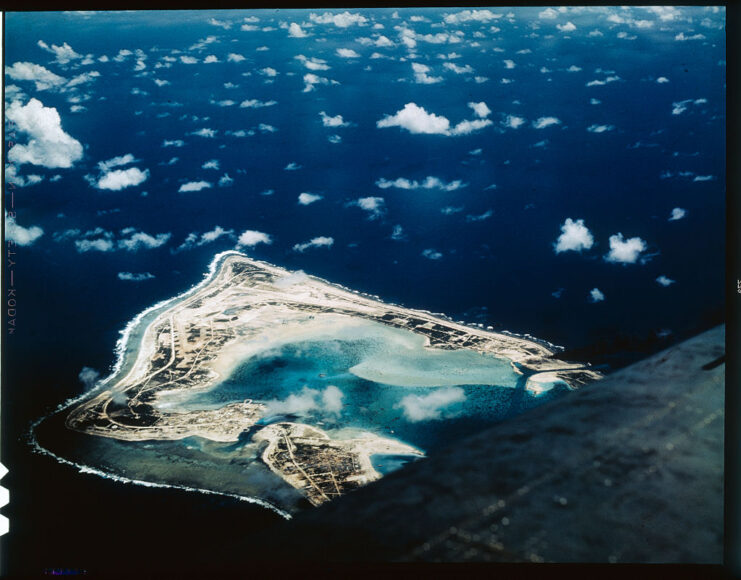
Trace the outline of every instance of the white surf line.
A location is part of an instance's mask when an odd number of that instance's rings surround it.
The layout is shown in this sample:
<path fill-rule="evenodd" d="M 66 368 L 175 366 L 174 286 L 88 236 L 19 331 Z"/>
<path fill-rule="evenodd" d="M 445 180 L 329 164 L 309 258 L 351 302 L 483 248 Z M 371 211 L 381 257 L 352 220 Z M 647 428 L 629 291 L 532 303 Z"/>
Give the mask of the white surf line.
<path fill-rule="evenodd" d="M 287 520 L 293 519 L 290 514 L 267 501 L 257 498 L 230 493 L 173 484 L 166 484 L 133 479 L 112 473 L 93 467 L 81 464 L 64 458 L 41 446 L 36 439 L 34 430 L 47 416 L 34 422 L 28 433 L 28 443 L 36 453 L 51 457 L 58 462 L 75 468 L 81 473 L 92 474 L 121 483 L 138 485 L 153 488 L 178 489 L 191 492 L 196 492 L 206 495 L 214 495 L 232 498 L 244 502 L 258 505 L 274 512 Z"/>
<path fill-rule="evenodd" d="M 132 331 L 146 315 L 173 302 L 186 297 L 195 292 L 210 282 L 218 271 L 216 267 L 220 260 L 228 255 L 233 254 L 248 257 L 241 253 L 233 250 L 228 250 L 215 255 L 202 281 L 181 294 L 153 305 L 140 313 L 125 326 L 113 352 L 118 356 L 110 375 L 101 381 L 92 389 L 70 398 L 60 404 L 50 413 L 38 419 L 32 423 L 27 433 L 27 442 L 35 452 L 55 459 L 58 463 L 67 465 L 75 468 L 81 473 L 93 474 L 106 479 L 147 487 L 177 489 L 211 495 L 223 496 L 258 505 L 276 513 L 285 519 L 291 519 L 292 515 L 264 500 L 252 497 L 200 488 L 170 484 L 165 484 L 132 479 L 68 460 L 41 446 L 36 437 L 35 430 L 42 421 L 65 410 L 75 404 L 87 398 L 92 394 L 101 390 L 112 378 L 116 376 L 122 367 L 128 341 Z"/>

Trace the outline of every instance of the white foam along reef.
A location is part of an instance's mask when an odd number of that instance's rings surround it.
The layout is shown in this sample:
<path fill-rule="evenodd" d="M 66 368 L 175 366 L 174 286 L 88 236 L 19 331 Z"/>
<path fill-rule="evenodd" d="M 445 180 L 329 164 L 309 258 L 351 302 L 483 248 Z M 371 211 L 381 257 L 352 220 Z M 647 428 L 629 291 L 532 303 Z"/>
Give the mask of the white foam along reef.
<path fill-rule="evenodd" d="M 123 367 L 129 339 L 133 331 L 147 315 L 173 304 L 191 295 L 210 283 L 217 273 L 220 262 L 230 255 L 244 256 L 261 264 L 270 265 L 263 261 L 252 258 L 241 252 L 234 250 L 227 250 L 214 256 L 202 281 L 180 294 L 152 305 L 135 316 L 123 329 L 114 349 L 116 359 L 109 375 L 100 381 L 91 389 L 64 401 L 51 412 L 32 423 L 28 432 L 28 441 L 35 451 L 53 458 L 60 463 L 75 467 L 82 473 L 89 473 L 120 482 L 153 487 L 179 489 L 213 495 L 220 495 L 260 505 L 277 513 L 288 520 L 292 516 L 268 502 L 256 498 L 198 488 L 134 480 L 95 468 L 67 460 L 42 447 L 35 436 L 35 429 L 43 420 L 58 413 L 87 398 L 92 394 L 101 390 L 118 375 Z M 324 283 L 348 291 L 354 291 L 339 284 L 333 283 L 313 275 L 312 277 Z M 502 334 L 518 336 L 503 330 Z M 442 315 L 439 317 L 450 320 L 448 316 Z M 534 342 L 542 342 L 537 339 L 529 338 Z M 428 310 L 420 310 L 431 315 Z"/>
<path fill-rule="evenodd" d="M 69 398 L 60 404 L 50 413 L 38 419 L 32 423 L 27 433 L 27 442 L 35 452 L 53 458 L 58 462 L 75 468 L 81 473 L 93 474 L 108 479 L 123 483 L 155 488 L 177 489 L 209 495 L 228 497 L 263 507 L 276 513 L 285 519 L 291 519 L 291 515 L 278 507 L 264 500 L 252 497 L 200 488 L 170 484 L 166 484 L 132 479 L 66 459 L 41 446 L 36 437 L 35 430 L 42 421 L 65 410 L 71 406 L 87 398 L 93 393 L 103 389 L 121 370 L 125 356 L 129 338 L 134 328 L 139 325 L 143 318 L 149 314 L 170 304 L 187 297 L 209 283 L 218 271 L 217 267 L 221 260 L 230 255 L 245 255 L 233 250 L 218 253 L 213 259 L 203 280 L 186 291 L 172 298 L 157 303 L 141 312 L 126 325 L 114 349 L 117 358 L 110 375 L 98 382 L 93 388 L 73 397 Z"/>

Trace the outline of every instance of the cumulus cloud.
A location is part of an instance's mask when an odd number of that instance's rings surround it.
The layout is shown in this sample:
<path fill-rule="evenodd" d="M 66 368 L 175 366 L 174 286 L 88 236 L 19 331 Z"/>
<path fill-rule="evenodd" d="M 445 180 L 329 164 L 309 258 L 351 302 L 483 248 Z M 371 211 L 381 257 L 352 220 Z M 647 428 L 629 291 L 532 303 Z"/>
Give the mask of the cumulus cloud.
<path fill-rule="evenodd" d="M 663 76 L 656 78 L 656 82 L 660 84 L 668 83 L 670 82 L 669 79 Z"/>
<path fill-rule="evenodd" d="M 467 399 L 464 390 L 459 387 L 448 387 L 435 390 L 429 394 L 423 395 L 416 395 L 412 394 L 404 396 L 401 400 L 395 407 L 403 410 L 405 418 L 411 422 L 416 422 L 442 419 L 445 411 L 451 406 L 457 403 L 462 403 Z"/>
<path fill-rule="evenodd" d="M 410 180 L 406 178 L 398 178 L 394 180 L 389 180 L 382 178 L 376 181 L 376 186 L 382 189 L 387 189 L 392 187 L 400 189 L 410 190 L 421 189 L 438 189 L 444 191 L 454 191 L 462 188 L 468 185 L 460 180 L 455 180 L 451 182 L 446 182 L 437 177 L 427 176 L 423 181 L 419 182 L 415 180 Z"/>
<path fill-rule="evenodd" d="M 385 211 L 385 200 L 381 197 L 374 197 L 370 196 L 360 198 L 355 201 L 354 205 L 369 213 L 369 219 L 373 220 L 382 216 Z"/>
<path fill-rule="evenodd" d="M 303 80 L 305 84 L 303 92 L 310 92 L 315 90 L 316 85 L 338 84 L 337 81 L 330 81 L 327 77 L 322 77 L 312 73 L 308 73 L 304 75 Z"/>
<path fill-rule="evenodd" d="M 468 105 L 474 112 L 479 118 L 484 118 L 490 115 L 491 111 L 485 102 L 469 102 Z"/>
<path fill-rule="evenodd" d="M 486 8 L 482 10 L 464 10 L 458 13 L 448 14 L 444 17 L 445 22 L 449 24 L 456 24 L 468 22 L 477 22 L 486 23 L 500 18 L 504 15 L 498 13 L 494 13 Z"/>
<path fill-rule="evenodd" d="M 670 216 L 668 221 L 676 221 L 682 219 L 686 216 L 686 210 L 682 208 L 676 207 L 677 208 L 673 208 Z"/>
<path fill-rule="evenodd" d="M 565 24 L 561 25 L 560 24 L 555 26 L 562 32 L 570 32 L 575 31 L 577 27 L 570 21 Z"/>
<path fill-rule="evenodd" d="M 391 239 L 396 241 L 400 241 L 405 239 L 405 237 L 402 226 L 398 224 L 393 227 L 391 235 Z"/>
<path fill-rule="evenodd" d="M 98 371 L 90 367 L 84 366 L 78 375 L 78 378 L 84 386 L 86 390 L 90 390 L 96 383 L 101 374 Z"/>
<path fill-rule="evenodd" d="M 59 64 L 63 65 L 68 63 L 72 60 L 84 58 L 81 54 L 78 54 L 66 41 L 60 46 L 52 44 L 50 47 L 44 40 L 40 40 L 36 43 L 39 47 L 48 52 L 55 55 L 55 61 Z"/>
<path fill-rule="evenodd" d="M 605 300 L 605 296 L 604 295 L 599 289 L 595 287 L 590 292 L 589 296 L 589 300 L 593 303 L 600 302 Z"/>
<path fill-rule="evenodd" d="M 588 228 L 584 225 L 584 219 L 579 219 L 575 221 L 568 217 L 560 228 L 562 232 L 554 244 L 554 249 L 556 254 L 567 251 L 579 251 L 588 250 L 593 246 L 594 240 L 592 235 Z"/>
<path fill-rule="evenodd" d="M 131 153 L 120 156 L 117 156 L 108 160 L 99 162 L 97 165 L 98 169 L 103 172 L 106 172 L 115 167 L 118 167 L 130 164 L 135 162 L 138 160 Z"/>
<path fill-rule="evenodd" d="M 387 115 L 376 123 L 378 128 L 385 128 L 398 126 L 414 134 L 436 134 L 450 136 L 465 135 L 493 124 L 489 119 L 479 119 L 472 121 L 463 121 L 451 128 L 449 120 L 445 117 L 429 113 L 423 108 L 412 102 L 406 104 L 403 109 L 392 115 Z"/>
<path fill-rule="evenodd" d="M 703 98 L 697 99 L 689 99 L 677 102 L 672 103 L 672 115 L 679 115 L 683 113 L 688 109 L 689 105 L 701 105 L 707 103 L 707 99 Z"/>
<path fill-rule="evenodd" d="M 508 128 L 516 129 L 525 124 L 526 120 L 522 117 L 511 115 L 507 115 L 505 119 L 502 122 L 503 125 Z"/>
<path fill-rule="evenodd" d="M 320 115 L 324 127 L 346 127 L 350 125 L 350 123 L 344 121 L 342 115 L 330 116 L 324 111 L 320 111 L 319 115 Z"/>
<path fill-rule="evenodd" d="M 74 162 L 82 158 L 83 148 L 80 142 L 63 131 L 61 124 L 61 119 L 56 109 L 51 107 L 45 107 L 38 99 L 32 98 L 24 107 L 17 101 L 12 103 L 6 110 L 6 117 L 9 121 L 14 123 L 19 131 L 28 136 L 28 142 L 24 144 L 19 143 L 9 150 L 7 156 L 9 161 L 18 164 L 30 163 L 50 168 L 70 168 Z"/>
<path fill-rule="evenodd" d="M 238 237 L 237 247 L 253 247 L 261 243 L 268 244 L 272 244 L 272 240 L 271 236 L 265 233 L 253 230 L 246 230 Z"/>
<path fill-rule="evenodd" d="M 285 171 L 294 171 L 299 169 L 303 166 L 295 162 L 289 162 L 284 168 Z"/>
<path fill-rule="evenodd" d="M 600 125 L 592 124 L 587 129 L 588 132 L 597 133 L 601 133 L 614 130 L 616 126 L 612 125 Z"/>
<path fill-rule="evenodd" d="M 139 273 L 123 272 L 119 272 L 117 275 L 118 279 L 125 281 L 132 281 L 137 282 L 156 278 L 155 276 L 149 272 Z"/>
<path fill-rule="evenodd" d="M 339 28 L 346 28 L 355 25 L 363 26 L 369 21 L 364 15 L 353 13 L 346 11 L 345 12 L 337 14 L 326 12 L 322 15 L 310 14 L 309 19 L 313 22 L 319 24 L 333 24 Z"/>
<path fill-rule="evenodd" d="M 141 171 L 139 168 L 133 167 L 123 170 L 119 169 L 108 172 L 102 175 L 97 182 L 95 186 L 99 189 L 103 189 L 117 191 L 129 187 L 138 186 L 149 178 L 149 170 Z"/>
<path fill-rule="evenodd" d="M 162 146 L 163 147 L 183 147 L 186 143 L 182 140 L 164 140 Z"/>
<path fill-rule="evenodd" d="M 438 260 L 442 258 L 443 254 L 433 248 L 429 248 L 422 251 L 421 255 L 426 258 L 432 260 Z"/>
<path fill-rule="evenodd" d="M 322 391 L 304 386 L 300 392 L 291 394 L 284 400 L 272 400 L 264 401 L 266 408 L 266 415 L 305 415 L 311 413 L 322 413 L 332 415 L 339 415 L 343 407 L 342 401 L 344 396 L 341 390 L 333 385 L 329 385 Z"/>
<path fill-rule="evenodd" d="M 41 91 L 52 89 L 60 88 L 66 83 L 66 79 L 50 71 L 43 66 L 28 62 L 16 62 L 10 67 L 6 66 L 5 72 L 11 79 L 19 81 L 23 80 L 34 82 L 36 90 Z"/>
<path fill-rule="evenodd" d="M 309 205 L 324 198 L 323 196 L 306 192 L 301 192 L 298 197 L 298 203 L 301 205 Z"/>
<path fill-rule="evenodd" d="M 190 134 L 206 138 L 214 138 L 218 131 L 210 128 L 202 128 L 198 130 L 190 133 Z"/>
<path fill-rule="evenodd" d="M 656 282 L 660 285 L 664 287 L 667 287 L 676 282 L 674 281 L 676 280 L 669 279 L 666 275 L 662 275 L 656 278 Z"/>
<path fill-rule="evenodd" d="M 549 7 L 539 13 L 538 16 L 541 19 L 556 19 L 558 16 L 558 12 L 552 8 Z"/>
<path fill-rule="evenodd" d="M 561 121 L 555 117 L 550 116 L 548 117 L 541 117 L 534 121 L 533 122 L 533 127 L 536 129 L 542 129 L 550 126 L 555 125 L 561 124 Z"/>
<path fill-rule="evenodd" d="M 414 74 L 415 82 L 419 84 L 434 84 L 443 81 L 442 77 L 435 77 L 428 74 L 431 69 L 429 66 L 416 62 L 411 64 Z"/>
<path fill-rule="evenodd" d="M 241 62 L 245 60 L 246 60 L 244 56 L 240 54 L 234 53 L 229 53 L 227 56 L 227 61 L 230 62 Z"/>
<path fill-rule="evenodd" d="M 603 86 L 609 83 L 615 82 L 621 79 L 618 75 L 609 75 L 604 80 L 596 79 L 588 82 L 584 85 L 588 87 L 597 86 Z"/>
<path fill-rule="evenodd" d="M 474 69 L 469 65 L 465 65 L 461 66 L 456 64 L 452 62 L 445 62 L 443 65 L 444 68 L 453 72 L 456 74 L 470 74 L 474 72 Z"/>
<path fill-rule="evenodd" d="M 296 38 L 304 38 L 309 35 L 303 30 L 299 24 L 295 23 L 290 23 L 289 28 L 289 37 Z"/>
<path fill-rule="evenodd" d="M 345 48 L 338 48 L 336 51 L 337 55 L 343 58 L 359 58 L 361 55 L 354 50 Z"/>
<path fill-rule="evenodd" d="M 308 249 L 313 248 L 328 248 L 332 246 L 335 240 L 332 237 L 320 236 L 314 238 L 307 242 L 296 244 L 293 246 L 293 250 L 303 253 Z"/>
<path fill-rule="evenodd" d="M 30 246 L 44 234 L 43 229 L 37 226 L 33 226 L 26 228 L 17 224 L 15 215 L 9 214 L 5 210 L 5 237 L 7 241 L 11 241 L 20 246 Z"/>
<path fill-rule="evenodd" d="M 316 71 L 321 70 L 328 70 L 331 68 L 325 60 L 319 59 L 314 57 L 308 58 L 303 55 L 297 55 L 295 58 L 303 63 L 306 68 L 310 70 Z"/>
<path fill-rule="evenodd" d="M 144 232 L 138 232 L 129 230 L 122 230 L 130 232 L 126 236 L 118 240 L 118 248 L 130 251 L 137 251 L 140 249 L 151 249 L 159 247 L 165 244 L 171 237 L 170 233 L 164 233 L 153 236 Z"/>
<path fill-rule="evenodd" d="M 278 101 L 272 100 L 266 101 L 262 101 L 255 99 L 249 99 L 241 102 L 240 105 L 241 108 L 262 108 L 276 105 Z"/>
<path fill-rule="evenodd" d="M 206 161 L 202 166 L 202 169 L 210 169 L 217 170 L 220 168 L 220 164 L 219 160 L 215 159 L 214 159 Z"/>
<path fill-rule="evenodd" d="M 621 232 L 617 234 L 609 237 L 610 252 L 605 255 L 604 259 L 609 262 L 626 264 L 635 263 L 638 259 L 641 253 L 646 250 L 647 246 L 645 241 L 638 237 L 635 237 L 625 240 Z"/>
<path fill-rule="evenodd" d="M 191 192 L 200 191 L 207 188 L 211 188 L 213 186 L 212 183 L 204 181 L 199 181 L 197 182 L 188 182 L 181 185 L 178 192 Z"/>
<path fill-rule="evenodd" d="M 490 209 L 478 215 L 466 215 L 466 222 L 474 222 L 483 221 L 488 219 L 493 216 L 494 211 Z"/>
<path fill-rule="evenodd" d="M 234 229 L 226 230 L 220 226 L 216 225 L 214 229 L 199 235 L 197 232 L 193 232 L 188 235 L 183 243 L 174 251 L 177 252 L 182 251 L 212 243 L 222 237 L 234 238 Z"/>

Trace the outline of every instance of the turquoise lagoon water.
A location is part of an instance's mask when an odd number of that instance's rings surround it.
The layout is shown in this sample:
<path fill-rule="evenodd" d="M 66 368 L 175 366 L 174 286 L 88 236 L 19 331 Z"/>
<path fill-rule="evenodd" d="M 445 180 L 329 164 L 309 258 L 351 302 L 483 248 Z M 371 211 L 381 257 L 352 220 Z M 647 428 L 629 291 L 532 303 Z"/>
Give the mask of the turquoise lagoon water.
<path fill-rule="evenodd" d="M 525 377 L 513 369 L 511 361 L 463 349 L 454 351 L 424 348 L 424 338 L 409 331 L 387 327 L 378 323 L 362 321 L 336 339 L 318 334 L 317 338 L 269 347 L 244 361 L 229 377 L 207 392 L 202 392 L 176 404 L 181 409 L 211 408 L 249 399 L 267 404 L 267 412 L 260 424 L 289 420 L 318 426 L 336 437 L 348 436 L 356 428 L 395 438 L 427 451 L 479 430 L 494 422 L 551 399 L 567 389 L 559 386 L 537 397 L 524 390 Z M 253 429 L 241 436 L 239 443 L 226 446 L 231 451 L 250 440 Z M 328 388 L 334 396 L 329 401 L 325 398 Z"/>

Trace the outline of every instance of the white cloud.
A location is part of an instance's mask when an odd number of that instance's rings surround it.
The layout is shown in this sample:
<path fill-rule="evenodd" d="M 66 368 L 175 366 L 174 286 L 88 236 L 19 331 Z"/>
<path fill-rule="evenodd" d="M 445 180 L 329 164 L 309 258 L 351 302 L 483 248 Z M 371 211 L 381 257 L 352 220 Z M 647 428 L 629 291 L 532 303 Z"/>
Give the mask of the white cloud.
<path fill-rule="evenodd" d="M 67 83 L 66 88 L 71 88 L 83 84 L 90 82 L 94 79 L 101 76 L 98 71 L 88 71 L 90 72 L 83 73 L 74 77 Z"/>
<path fill-rule="evenodd" d="M 226 172 L 225 174 L 220 177 L 218 182 L 218 186 L 221 187 L 225 187 L 230 186 L 234 183 L 234 179 L 230 177 Z"/>
<path fill-rule="evenodd" d="M 621 232 L 610 236 L 609 240 L 610 248 L 610 252 L 604 256 L 605 260 L 609 262 L 627 264 L 636 262 L 641 254 L 647 247 L 646 242 L 639 237 L 635 237 L 625 240 Z"/>
<path fill-rule="evenodd" d="M 663 76 L 656 78 L 656 82 L 660 84 L 666 83 L 670 82 L 669 79 Z"/>
<path fill-rule="evenodd" d="M 180 61 L 185 64 L 195 64 L 199 62 L 197 58 L 191 56 L 185 55 L 181 55 L 180 57 Z"/>
<path fill-rule="evenodd" d="M 62 87 L 66 83 L 66 79 L 50 71 L 43 66 L 28 62 L 16 62 L 10 67 L 6 66 L 5 72 L 11 79 L 19 81 L 22 80 L 31 81 L 35 83 L 36 90 L 40 91 Z"/>
<path fill-rule="evenodd" d="M 304 38 L 309 35 L 303 30 L 299 24 L 295 23 L 291 23 L 289 27 L 289 37 L 296 38 Z"/>
<path fill-rule="evenodd" d="M 294 171 L 299 169 L 303 166 L 295 162 L 289 162 L 284 168 L 285 171 Z"/>
<path fill-rule="evenodd" d="M 438 260 L 442 258 L 443 254 L 439 252 L 432 248 L 429 248 L 422 251 L 421 255 L 426 258 L 432 260 Z"/>
<path fill-rule="evenodd" d="M 673 37 L 677 41 L 700 40 L 707 38 L 702 34 L 695 34 L 690 36 L 686 36 L 682 31 Z"/>
<path fill-rule="evenodd" d="M 260 108 L 272 106 L 276 105 L 277 101 L 272 100 L 268 101 L 262 101 L 255 99 L 248 99 L 250 100 L 245 100 L 240 103 L 240 108 Z"/>
<path fill-rule="evenodd" d="M 220 168 L 220 164 L 219 160 L 215 159 L 214 159 L 206 161 L 202 166 L 202 169 L 212 169 L 217 170 Z"/>
<path fill-rule="evenodd" d="M 237 247 L 253 247 L 261 243 L 268 244 L 272 244 L 272 240 L 271 236 L 265 233 L 253 230 L 245 230 L 238 239 Z"/>
<path fill-rule="evenodd" d="M 385 200 L 381 197 L 363 197 L 358 199 L 354 204 L 365 211 L 369 212 L 369 219 L 373 220 L 382 216 L 385 210 Z"/>
<path fill-rule="evenodd" d="M 432 69 L 424 64 L 416 63 L 411 64 L 414 74 L 415 82 L 419 84 L 434 84 L 443 81 L 442 77 L 434 77 L 427 74 Z"/>
<path fill-rule="evenodd" d="M 128 237 L 123 237 L 118 240 L 118 248 L 130 251 L 137 251 L 140 249 L 153 249 L 164 245 L 171 237 L 170 233 L 164 233 L 153 236 L 144 232 L 131 231 L 133 228 L 127 228 L 121 232 L 127 232 Z"/>
<path fill-rule="evenodd" d="M 53 44 L 50 46 L 40 39 L 37 44 L 39 47 L 55 55 L 55 61 L 60 64 L 68 64 L 71 60 L 83 58 L 83 56 L 74 51 L 70 45 L 65 42 L 60 46 Z"/>
<path fill-rule="evenodd" d="M 394 180 L 389 180 L 382 178 L 376 181 L 377 188 L 386 189 L 391 187 L 408 190 L 423 189 L 438 189 L 444 191 L 455 191 L 468 185 L 460 180 L 456 180 L 447 183 L 439 178 L 431 176 L 427 176 L 422 182 L 405 178 L 398 178 Z"/>
<path fill-rule="evenodd" d="M 33 226 L 26 228 L 17 224 L 16 219 L 14 215 L 9 215 L 5 210 L 5 236 L 6 240 L 11 241 L 20 246 L 30 246 L 39 238 L 44 234 L 43 229 L 37 226 Z"/>
<path fill-rule="evenodd" d="M 590 301 L 593 303 L 600 302 L 605 300 L 605 296 L 604 295 L 599 289 L 595 287 L 590 292 Z"/>
<path fill-rule="evenodd" d="M 369 20 L 361 14 L 346 12 L 335 14 L 327 12 L 321 15 L 310 14 L 309 19 L 313 22 L 319 24 L 333 24 L 337 27 L 342 28 L 346 28 L 355 25 L 365 25 Z"/>
<path fill-rule="evenodd" d="M 555 253 L 559 253 L 567 251 L 579 251 L 588 250 L 592 247 L 594 242 L 592 234 L 584 224 L 584 219 L 579 219 L 575 221 L 568 217 L 561 227 L 562 233 L 554 244 Z"/>
<path fill-rule="evenodd" d="M 156 277 L 149 272 L 139 273 L 124 272 L 120 272 L 116 275 L 120 280 L 127 281 L 132 281 L 137 282 L 152 279 Z"/>
<path fill-rule="evenodd" d="M 617 75 L 611 75 L 602 80 L 597 79 L 587 82 L 585 86 L 589 87 L 594 86 L 603 86 L 609 83 L 618 81 L 621 78 Z"/>
<path fill-rule="evenodd" d="M 599 125 L 593 124 L 587 128 L 587 132 L 597 133 L 601 133 L 614 130 L 616 126 L 612 125 Z"/>
<path fill-rule="evenodd" d="M 466 222 L 475 222 L 484 221 L 488 219 L 493 216 L 494 211 L 490 209 L 478 215 L 466 215 Z"/>
<path fill-rule="evenodd" d="M 537 129 L 542 129 L 550 126 L 555 125 L 561 124 L 561 121 L 555 117 L 550 116 L 548 117 L 541 117 L 537 119 L 537 120 L 533 122 L 533 127 Z"/>
<path fill-rule="evenodd" d="M 261 75 L 266 76 L 272 78 L 276 77 L 279 74 L 277 70 L 271 67 L 266 67 L 258 71 Z"/>
<path fill-rule="evenodd" d="M 342 411 L 343 392 L 335 386 L 329 385 L 325 390 L 321 391 L 304 386 L 300 392 L 291 394 L 284 400 L 271 400 L 265 401 L 267 416 L 274 415 L 305 415 L 316 412 L 337 415 Z"/>
<path fill-rule="evenodd" d="M 323 196 L 306 192 L 301 192 L 298 197 L 298 203 L 301 205 L 309 205 L 324 198 Z"/>
<path fill-rule="evenodd" d="M 391 239 L 397 241 L 404 240 L 405 238 L 402 226 L 397 224 L 393 228 L 391 236 L 390 235 Z"/>
<path fill-rule="evenodd" d="M 454 404 L 463 402 L 467 399 L 464 390 L 459 387 L 448 387 L 437 389 L 426 395 L 405 395 L 395 407 L 403 409 L 404 415 L 407 420 L 413 422 L 442 419 L 444 410 Z"/>
<path fill-rule="evenodd" d="M 185 142 L 182 140 L 164 140 L 162 146 L 163 147 L 181 147 L 185 145 Z"/>
<path fill-rule="evenodd" d="M 506 69 L 511 69 L 515 68 L 516 65 L 514 61 L 508 59 L 503 61 Z"/>
<path fill-rule="evenodd" d="M 562 32 L 570 32 L 575 31 L 577 27 L 570 21 L 563 25 L 556 25 L 557 28 Z"/>
<path fill-rule="evenodd" d="M 716 179 L 715 176 L 711 175 L 706 175 L 702 176 L 698 175 L 693 178 L 693 182 L 701 182 L 712 181 Z"/>
<path fill-rule="evenodd" d="M 226 230 L 217 225 L 213 230 L 204 233 L 199 236 L 197 232 L 193 232 L 188 235 L 185 240 L 174 252 L 177 252 L 205 245 L 213 242 L 224 236 L 229 237 L 233 237 L 234 233 L 234 229 Z"/>
<path fill-rule="evenodd" d="M 125 188 L 139 185 L 148 179 L 149 175 L 149 170 L 141 171 L 139 168 L 133 167 L 123 170 L 119 169 L 108 172 L 102 175 L 95 186 L 99 189 L 103 189 L 117 191 Z"/>
<path fill-rule="evenodd" d="M 346 58 L 358 58 L 362 55 L 351 49 L 343 48 L 338 48 L 336 52 L 339 57 Z"/>
<path fill-rule="evenodd" d="M 503 14 L 494 13 L 487 9 L 481 10 L 464 10 L 460 12 L 446 15 L 444 19 L 447 24 L 455 24 L 473 21 L 487 23 L 487 22 L 501 18 Z"/>
<path fill-rule="evenodd" d="M 211 188 L 212 186 L 211 182 L 201 181 L 196 182 L 188 182 L 181 185 L 178 192 L 191 192 L 200 191 L 207 188 Z"/>
<path fill-rule="evenodd" d="M 6 110 L 6 117 L 9 121 L 14 123 L 19 131 L 29 136 L 27 144 L 17 144 L 7 152 L 8 160 L 14 163 L 20 164 L 29 163 L 50 168 L 70 168 L 74 162 L 82 158 L 83 150 L 81 143 L 63 131 L 61 124 L 61 119 L 56 109 L 51 107 L 44 107 L 42 103 L 33 97 L 25 106 L 21 106 L 20 101 L 13 102 Z"/>
<path fill-rule="evenodd" d="M 308 58 L 303 55 L 297 55 L 295 58 L 303 63 L 306 68 L 313 71 L 324 70 L 328 70 L 331 68 L 325 60 L 319 59 L 314 57 Z"/>
<path fill-rule="evenodd" d="M 443 65 L 444 68 L 453 72 L 457 74 L 469 74 L 474 72 L 474 69 L 469 65 L 460 66 L 452 62 L 445 62 Z"/>
<path fill-rule="evenodd" d="M 346 127 L 350 125 L 350 123 L 344 121 L 342 115 L 331 116 L 327 115 L 325 111 L 320 111 L 319 115 L 322 119 L 323 127 Z"/>
<path fill-rule="evenodd" d="M 229 53 L 227 56 L 227 61 L 230 62 L 241 62 L 245 60 L 247 59 L 243 56 L 243 55 L 235 53 Z"/>
<path fill-rule="evenodd" d="M 214 138 L 218 130 L 207 128 L 203 128 L 196 131 L 191 132 L 190 134 L 206 138 Z"/>
<path fill-rule="evenodd" d="M 565 70 L 568 72 L 578 72 L 582 70 L 582 68 L 575 65 L 572 65 Z"/>
<path fill-rule="evenodd" d="M 78 375 L 79 380 L 84 386 L 86 390 L 91 389 L 96 383 L 100 375 L 98 371 L 90 367 L 84 366 Z"/>
<path fill-rule="evenodd" d="M 284 289 L 310 280 L 310 277 L 302 270 L 298 270 L 291 273 L 276 280 L 273 284 L 276 288 Z"/>
<path fill-rule="evenodd" d="M 108 160 L 99 162 L 97 165 L 99 170 L 103 172 L 106 172 L 115 167 L 126 165 L 133 163 L 137 161 L 133 154 L 128 153 L 122 156 L 117 156 Z"/>
<path fill-rule="evenodd" d="M 464 135 L 492 124 L 490 120 L 463 121 L 451 129 L 450 122 L 446 117 L 433 114 L 428 112 L 411 101 L 405 105 L 403 109 L 392 115 L 387 115 L 376 123 L 378 128 L 385 128 L 397 126 L 405 129 L 414 134 L 438 134 L 451 136 Z"/>
<path fill-rule="evenodd" d="M 673 280 L 664 275 L 660 276 L 655 279 L 657 283 L 664 287 L 667 287 L 676 282 Z"/>
<path fill-rule="evenodd" d="M 479 118 L 484 118 L 491 114 L 491 111 L 485 102 L 469 102 L 468 105 L 474 112 Z"/>
<path fill-rule="evenodd" d="M 668 221 L 676 221 L 682 219 L 686 216 L 686 210 L 682 208 L 676 207 L 677 208 L 673 208 L 671 215 Z"/>
<path fill-rule="evenodd" d="M 509 115 L 501 122 L 504 126 L 509 128 L 516 129 L 523 125 L 527 121 L 522 117 Z"/>
<path fill-rule="evenodd" d="M 552 8 L 549 7 L 539 13 L 538 16 L 541 19 L 556 19 L 558 16 L 558 12 Z"/>
<path fill-rule="evenodd" d="M 303 92 L 310 92 L 315 90 L 315 85 L 320 84 L 327 85 L 331 83 L 334 84 L 338 84 L 337 81 L 330 81 L 327 77 L 322 77 L 312 73 L 308 73 L 304 75 L 303 80 L 305 84 Z"/>
<path fill-rule="evenodd" d="M 209 24 L 215 26 L 220 27 L 228 31 L 231 27 L 233 23 L 225 21 L 217 20 L 218 19 L 212 17 L 208 21 Z"/>
<path fill-rule="evenodd" d="M 335 240 L 332 237 L 320 236 L 312 239 L 308 242 L 293 245 L 293 251 L 303 252 L 311 248 L 319 248 L 323 247 L 328 248 L 332 246 Z"/>

